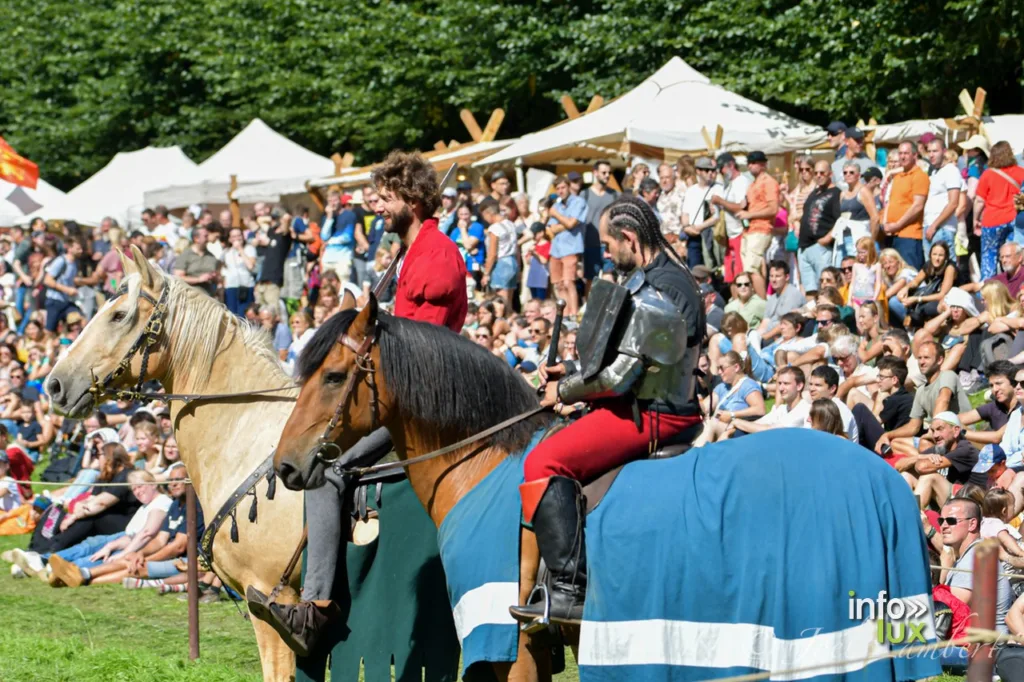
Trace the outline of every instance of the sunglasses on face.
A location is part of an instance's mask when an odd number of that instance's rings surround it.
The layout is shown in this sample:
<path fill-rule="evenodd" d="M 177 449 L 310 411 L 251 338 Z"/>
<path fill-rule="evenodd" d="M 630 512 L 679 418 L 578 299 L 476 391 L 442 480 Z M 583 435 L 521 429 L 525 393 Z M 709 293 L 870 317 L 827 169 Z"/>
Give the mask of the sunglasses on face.
<path fill-rule="evenodd" d="M 1016 388 L 1024 388 L 1024 378 L 1015 378 L 1012 382 L 1013 387 Z"/>
<path fill-rule="evenodd" d="M 956 517 L 938 517 L 937 520 L 940 526 L 946 525 L 951 526 L 955 526 L 966 519 L 960 519 Z"/>
<path fill-rule="evenodd" d="M 828 177 L 831 173 L 827 171 L 815 171 L 814 174 L 817 177 Z"/>
<path fill-rule="evenodd" d="M 530 333 L 536 335 L 540 335 L 544 333 L 544 329 L 530 329 Z"/>
<path fill-rule="evenodd" d="M 844 272 L 852 272 L 853 266 L 845 266 L 840 269 Z"/>
<path fill-rule="evenodd" d="M 825 327 L 829 326 L 834 322 L 830 319 L 827 319 L 823 320 L 817 320 L 819 326 L 821 326 Z"/>
<path fill-rule="evenodd" d="M 809 167 L 804 167 L 799 169 L 801 173 L 802 172 L 813 172 L 813 168 Z"/>
<path fill-rule="evenodd" d="M 843 175 L 845 176 L 850 175 L 857 175 L 856 171 L 848 170 L 847 171 L 843 171 Z"/>
<path fill-rule="evenodd" d="M 736 286 L 739 288 L 745 288 L 751 286 L 751 282 L 736 282 Z"/>

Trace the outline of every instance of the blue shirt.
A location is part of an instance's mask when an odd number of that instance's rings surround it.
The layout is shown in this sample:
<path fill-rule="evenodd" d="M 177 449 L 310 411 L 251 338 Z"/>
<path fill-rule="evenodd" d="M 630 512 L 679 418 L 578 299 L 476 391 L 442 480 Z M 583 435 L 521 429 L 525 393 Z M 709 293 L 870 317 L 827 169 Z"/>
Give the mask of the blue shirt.
<path fill-rule="evenodd" d="M 717 399 L 717 412 L 733 412 L 742 410 L 750 407 L 746 400 L 747 396 L 754 392 L 759 392 L 760 388 L 756 382 L 748 377 L 744 377 L 740 383 L 739 387 L 734 391 L 724 383 L 719 384 L 714 390 L 714 394 Z"/>
<path fill-rule="evenodd" d="M 46 269 L 47 274 L 53 277 L 56 282 L 65 286 L 71 287 L 75 287 L 74 280 L 78 270 L 77 263 L 62 255 L 53 259 Z M 65 302 L 72 302 L 73 298 L 56 289 L 46 288 L 46 299 L 51 300 Z"/>
<path fill-rule="evenodd" d="M 354 211 L 345 210 L 333 218 L 326 219 L 321 230 L 321 238 L 324 242 L 323 258 L 325 262 L 336 262 L 346 258 L 351 259 L 354 254 L 355 241 L 354 232 L 357 222 L 357 217 Z"/>
<path fill-rule="evenodd" d="M 555 202 L 553 208 L 566 218 L 576 218 L 577 224 L 572 229 L 564 230 L 556 235 L 553 240 L 550 254 L 552 258 L 560 258 L 570 255 L 584 253 L 584 225 L 587 212 L 587 205 L 585 200 L 578 196 L 570 194 L 564 202 L 560 199 Z M 548 222 L 549 226 L 562 224 L 553 217 Z"/>
<path fill-rule="evenodd" d="M 384 228 L 385 222 L 382 216 L 376 216 L 371 222 L 367 236 L 368 245 L 369 247 L 365 257 L 366 260 L 371 261 L 375 258 L 375 256 L 385 232 Z"/>
<path fill-rule="evenodd" d="M 169 540 L 173 540 L 178 533 L 187 533 L 186 516 L 186 508 L 183 497 L 182 500 L 174 499 L 160 530 L 169 534 Z M 196 507 L 197 513 L 197 537 L 202 537 L 205 530 L 205 526 L 201 507 L 197 503 Z"/>
<path fill-rule="evenodd" d="M 465 259 L 467 271 L 472 272 L 480 270 L 485 262 L 486 242 L 485 230 L 482 224 L 474 221 L 469 226 L 467 230 L 469 236 L 477 238 L 479 242 L 477 246 L 477 252 L 475 255 L 471 254 L 463 246 L 461 238 L 462 234 L 457 225 L 452 227 L 449 236 L 458 246 Z"/>
<path fill-rule="evenodd" d="M 287 323 L 282 321 L 276 326 L 273 341 L 274 349 L 279 352 L 288 349 L 292 340 L 290 329 Z"/>

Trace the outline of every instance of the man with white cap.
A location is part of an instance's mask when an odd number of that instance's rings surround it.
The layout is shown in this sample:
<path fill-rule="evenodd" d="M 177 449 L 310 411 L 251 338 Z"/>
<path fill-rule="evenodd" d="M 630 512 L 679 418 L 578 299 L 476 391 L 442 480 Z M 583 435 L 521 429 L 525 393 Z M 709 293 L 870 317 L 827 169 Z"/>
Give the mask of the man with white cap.
<path fill-rule="evenodd" d="M 966 156 L 967 180 L 967 191 L 968 199 L 973 202 L 981 175 L 987 167 L 990 154 L 990 143 L 984 135 L 976 134 L 959 144 Z"/>
<path fill-rule="evenodd" d="M 979 452 L 963 435 L 962 425 L 957 415 L 950 411 L 943 411 L 933 417 L 930 430 L 935 445 L 919 454 L 905 457 L 896 463 L 896 468 L 913 488 L 922 509 L 927 508 L 933 500 L 942 506 L 963 484 L 972 483 L 986 487 L 988 478 L 985 472 L 977 473 L 973 471 L 978 462 Z M 939 472 L 946 470 L 945 476 Z"/>

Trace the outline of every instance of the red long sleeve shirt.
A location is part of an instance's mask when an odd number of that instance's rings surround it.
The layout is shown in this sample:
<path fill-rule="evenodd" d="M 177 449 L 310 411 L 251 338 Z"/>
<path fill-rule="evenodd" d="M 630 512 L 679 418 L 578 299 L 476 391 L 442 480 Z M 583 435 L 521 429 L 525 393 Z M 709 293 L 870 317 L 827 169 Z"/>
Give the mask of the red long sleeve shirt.
<path fill-rule="evenodd" d="M 445 326 L 457 333 L 461 332 L 468 310 L 465 262 L 454 242 L 438 230 L 438 220 L 432 218 L 424 221 L 414 242 L 409 248 L 399 271 L 394 312 L 395 316 Z"/>

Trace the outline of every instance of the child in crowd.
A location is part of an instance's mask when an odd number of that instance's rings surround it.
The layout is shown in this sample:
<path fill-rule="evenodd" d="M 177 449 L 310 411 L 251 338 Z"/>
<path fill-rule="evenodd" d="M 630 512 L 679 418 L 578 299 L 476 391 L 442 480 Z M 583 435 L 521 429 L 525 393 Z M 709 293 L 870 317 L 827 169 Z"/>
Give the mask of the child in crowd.
<path fill-rule="evenodd" d="M 547 238 L 544 226 L 540 223 L 536 223 L 529 229 L 534 239 L 524 245 L 523 258 L 528 265 L 526 284 L 530 291 L 533 298 L 540 299 L 546 298 L 549 284 L 548 262 L 550 258 L 551 243 Z"/>
<path fill-rule="evenodd" d="M 877 256 L 873 239 L 869 237 L 863 237 L 856 242 L 857 254 L 857 259 L 853 266 L 851 281 L 849 289 L 849 301 L 855 310 L 866 301 L 878 300 L 881 293 L 882 282 L 881 269 Z"/>

